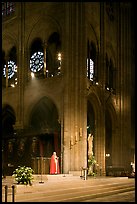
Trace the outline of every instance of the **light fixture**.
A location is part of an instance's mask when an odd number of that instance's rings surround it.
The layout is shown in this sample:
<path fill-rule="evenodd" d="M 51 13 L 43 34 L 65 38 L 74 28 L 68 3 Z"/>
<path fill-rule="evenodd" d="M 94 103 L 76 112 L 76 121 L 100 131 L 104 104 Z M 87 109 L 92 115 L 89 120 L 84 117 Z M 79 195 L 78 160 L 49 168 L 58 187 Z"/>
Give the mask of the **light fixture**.
<path fill-rule="evenodd" d="M 15 87 L 15 85 L 13 84 L 11 84 L 11 87 Z"/>
<path fill-rule="evenodd" d="M 31 72 L 31 77 L 34 78 L 35 76 L 33 72 Z"/>
<path fill-rule="evenodd" d="M 58 60 L 61 61 L 61 53 L 58 53 Z"/>

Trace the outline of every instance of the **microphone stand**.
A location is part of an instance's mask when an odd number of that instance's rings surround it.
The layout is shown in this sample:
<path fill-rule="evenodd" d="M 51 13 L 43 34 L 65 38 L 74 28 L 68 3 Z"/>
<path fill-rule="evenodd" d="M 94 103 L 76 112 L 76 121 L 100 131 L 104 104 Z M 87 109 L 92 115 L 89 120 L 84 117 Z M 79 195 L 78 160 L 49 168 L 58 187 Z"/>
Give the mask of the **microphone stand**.
<path fill-rule="evenodd" d="M 42 180 L 42 172 L 43 168 L 42 167 L 43 167 L 42 162 L 42 155 L 41 157 L 41 181 L 38 183 L 43 184 L 45 182 L 43 181 Z"/>

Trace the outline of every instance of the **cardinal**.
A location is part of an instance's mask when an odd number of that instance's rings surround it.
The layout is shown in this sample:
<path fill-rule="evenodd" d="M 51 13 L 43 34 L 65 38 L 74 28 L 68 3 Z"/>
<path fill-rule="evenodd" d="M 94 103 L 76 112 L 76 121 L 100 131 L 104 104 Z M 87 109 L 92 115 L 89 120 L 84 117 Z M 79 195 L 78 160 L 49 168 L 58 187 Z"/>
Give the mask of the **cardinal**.
<path fill-rule="evenodd" d="M 57 157 L 56 152 L 53 152 L 53 155 L 51 156 L 50 165 L 50 174 L 59 174 L 60 173 L 59 166 L 59 157 Z"/>

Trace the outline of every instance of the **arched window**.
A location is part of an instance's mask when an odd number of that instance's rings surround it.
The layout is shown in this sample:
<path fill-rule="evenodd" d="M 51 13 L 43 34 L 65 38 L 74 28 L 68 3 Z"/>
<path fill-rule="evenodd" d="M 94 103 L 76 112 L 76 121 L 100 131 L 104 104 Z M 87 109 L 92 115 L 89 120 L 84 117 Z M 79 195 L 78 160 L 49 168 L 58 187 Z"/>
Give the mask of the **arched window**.
<path fill-rule="evenodd" d="M 2 50 L 2 69 L 4 69 L 5 64 L 6 65 L 5 52 L 6 51 Z M 6 81 L 3 73 L 2 82 L 2 87 L 6 87 Z M 3 71 L 4 71 L 5 70 L 3 70 Z"/>
<path fill-rule="evenodd" d="M 56 32 L 55 32 L 51 34 L 48 40 L 47 45 L 47 62 L 48 76 L 51 77 L 56 76 L 54 75 L 59 75 L 61 71 L 61 59 L 62 61 L 61 54 L 61 43 L 59 34 Z"/>
<path fill-rule="evenodd" d="M 106 85 L 105 86 L 107 90 L 112 92 L 115 93 L 115 89 L 116 87 L 115 88 L 116 80 L 116 72 L 115 71 L 113 62 L 111 58 L 109 60 L 107 55 L 106 53 Z"/>
<path fill-rule="evenodd" d="M 89 80 L 94 81 L 96 78 L 95 66 L 96 58 L 96 50 L 95 46 L 93 42 L 90 43 L 88 39 L 87 48 L 87 76 Z"/>
<path fill-rule="evenodd" d="M 30 52 L 30 71 L 35 74 L 35 77 L 39 78 L 44 76 L 44 51 L 43 44 L 41 39 L 38 38 L 34 40 L 31 45 Z"/>
<path fill-rule="evenodd" d="M 2 110 L 2 131 L 3 129 L 2 134 L 3 139 L 5 137 L 13 136 L 14 132 L 14 128 L 13 125 L 15 125 L 16 119 L 15 113 L 12 107 L 8 105 L 5 105 Z"/>
<path fill-rule="evenodd" d="M 106 2 L 106 11 L 108 16 L 110 20 L 110 21 L 114 21 L 114 7 L 112 2 Z"/>
<path fill-rule="evenodd" d="M 60 37 L 58 33 L 54 32 L 54 33 L 50 35 L 47 42 L 42 42 L 42 40 L 38 38 L 39 39 L 35 39 L 32 44 L 30 50 L 30 71 L 33 72 L 34 75 L 39 78 L 42 77 L 52 77 L 56 75 L 59 75 L 61 71 L 61 48 Z"/>
<path fill-rule="evenodd" d="M 7 16 L 11 14 L 15 11 L 15 3 L 13 2 L 2 2 L 2 16 Z"/>
<path fill-rule="evenodd" d="M 110 58 L 109 71 L 109 87 L 113 89 L 113 63 L 111 59 Z"/>
<path fill-rule="evenodd" d="M 3 74 L 4 79 L 6 80 L 6 72 L 8 75 L 8 86 L 15 87 L 17 84 L 17 59 L 16 48 L 17 47 L 13 46 L 10 51 L 8 55 L 8 57 L 9 58 L 5 59 L 5 53 L 3 52 L 2 58 Z M 6 85 L 6 81 L 4 84 Z"/>
<path fill-rule="evenodd" d="M 109 88 L 109 61 L 107 53 L 106 55 L 106 83 L 105 81 L 106 85 L 105 83 L 107 89 L 108 86 Z"/>

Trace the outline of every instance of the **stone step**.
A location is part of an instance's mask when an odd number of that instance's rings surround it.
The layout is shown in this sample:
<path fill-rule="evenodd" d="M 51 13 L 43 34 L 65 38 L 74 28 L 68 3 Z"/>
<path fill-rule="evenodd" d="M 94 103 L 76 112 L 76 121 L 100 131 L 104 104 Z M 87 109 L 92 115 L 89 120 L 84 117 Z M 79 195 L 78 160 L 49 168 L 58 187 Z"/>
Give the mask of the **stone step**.
<path fill-rule="evenodd" d="M 39 174 L 33 174 L 33 183 L 38 183 L 42 181 L 59 181 L 73 178 L 74 180 L 75 178 L 76 177 L 78 176 L 73 176 L 74 175 L 70 173 L 68 174 L 57 174 L 53 175 L 47 174 L 41 174 L 43 175 Z M 11 185 L 17 184 L 17 183 L 13 177 L 11 176 L 7 176 L 6 178 L 2 179 L 2 186 L 8 185 L 9 186 L 13 186 Z"/>
<path fill-rule="evenodd" d="M 8 185 L 8 193 L 11 193 L 12 191 L 12 185 L 15 185 L 15 193 L 20 193 L 20 192 L 24 193 L 26 192 L 30 193 L 28 192 L 33 192 L 38 191 L 36 190 L 40 188 L 44 186 L 42 185 L 41 184 L 41 183 L 45 185 L 55 183 L 59 183 L 67 181 L 76 180 L 80 179 L 80 177 L 78 176 L 73 176 L 73 174 L 61 174 L 53 175 L 45 174 L 47 175 L 43 174 L 44 175 L 38 174 L 33 175 L 34 178 L 31 186 L 29 185 L 17 184 L 15 180 L 13 179 L 15 178 L 10 177 L 6 178 L 4 182 L 2 183 L 3 189 L 3 194 L 5 190 L 4 191 L 5 185 Z"/>
<path fill-rule="evenodd" d="M 70 174 L 74 176 L 79 176 L 84 172 L 78 171 L 76 171 L 72 170 L 74 171 L 69 171 L 69 175 Z"/>
<path fill-rule="evenodd" d="M 65 176 L 65 178 L 69 178 L 73 177 L 73 174 L 57 174 L 53 175 L 45 174 L 40 175 L 42 174 L 36 174 L 38 175 L 33 175 L 34 179 L 34 181 L 42 180 L 46 180 L 44 181 L 49 180 L 57 180 L 64 179 Z"/>

